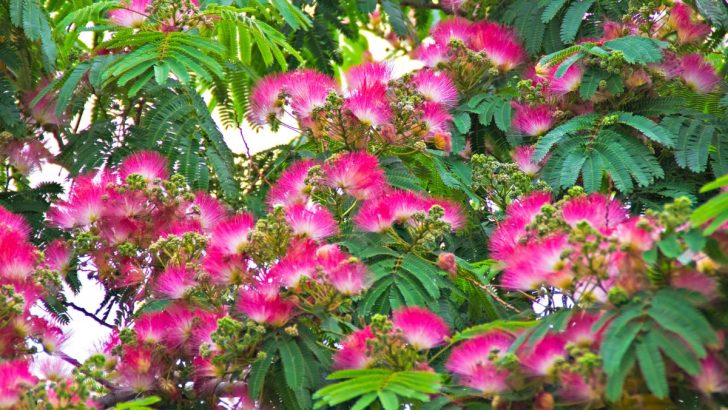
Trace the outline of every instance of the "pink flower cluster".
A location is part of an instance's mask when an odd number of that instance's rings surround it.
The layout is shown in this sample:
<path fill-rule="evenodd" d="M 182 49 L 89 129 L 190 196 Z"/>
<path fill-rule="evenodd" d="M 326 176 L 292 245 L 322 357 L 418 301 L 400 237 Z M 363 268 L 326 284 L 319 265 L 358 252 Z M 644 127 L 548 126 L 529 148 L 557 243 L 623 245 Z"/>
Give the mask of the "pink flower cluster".
<path fill-rule="evenodd" d="M 555 385 L 554 395 L 557 401 L 573 404 L 595 402 L 599 400 L 603 391 L 603 376 L 597 371 L 579 372 L 560 368 L 561 364 L 573 362 L 574 358 L 569 352 L 568 346 L 576 346 L 596 352 L 599 348 L 602 330 L 596 333 L 591 330 L 599 316 L 580 311 L 573 316 L 563 332 L 549 334 L 533 344 L 529 342 L 514 346 L 518 334 L 499 330 L 491 330 L 471 338 L 457 345 L 452 351 L 445 367 L 455 375 L 461 384 L 474 389 L 487 396 L 494 396 L 518 389 L 525 382 L 537 385 L 545 382 Z M 514 354 L 518 361 L 508 360 L 507 354 Z"/>
<path fill-rule="evenodd" d="M 491 236 L 490 247 L 492 257 L 501 262 L 504 268 L 500 284 L 509 289 L 527 291 L 536 290 L 545 286 L 555 288 L 578 299 L 587 295 L 605 302 L 607 294 L 612 287 L 619 286 L 631 293 L 647 287 L 643 274 L 645 267 L 643 252 L 651 249 L 660 237 L 663 229 L 656 220 L 642 216 L 629 216 L 623 204 L 602 194 L 578 196 L 553 204 L 549 193 L 536 192 L 511 204 L 506 211 L 506 216 Z M 714 294 L 717 284 L 714 279 L 686 266 L 676 271 L 671 281 L 671 286 L 688 288 L 702 293 L 709 297 Z"/>
<path fill-rule="evenodd" d="M 59 350 L 66 338 L 58 324 L 53 320 L 39 316 L 41 299 L 48 296 L 57 297 L 58 286 L 51 278 L 48 272 L 63 273 L 70 260 L 70 252 L 58 241 L 51 242 L 45 251 L 45 259 L 30 242 L 30 227 L 23 218 L 0 207 L 0 287 L 2 287 L 0 309 L 0 391 L 0 408 L 14 408 L 26 397 L 24 392 L 46 381 L 37 377 L 44 374 L 31 375 L 29 368 L 38 356 L 31 355 L 31 342 L 50 355 L 62 355 Z M 64 380 L 69 386 L 74 384 L 69 371 L 58 375 L 57 380 Z M 55 390 L 49 389 L 49 396 Z"/>
<path fill-rule="evenodd" d="M 118 361 L 111 379 L 121 387 L 142 393 L 158 387 L 159 379 L 181 361 L 192 364 L 192 380 L 195 385 L 195 390 L 202 394 L 214 392 L 215 387 L 226 373 L 212 364 L 212 358 L 217 352 L 217 347 L 210 336 L 217 328 L 217 321 L 228 314 L 224 308 L 214 311 L 207 311 L 177 300 L 162 311 L 141 314 L 134 322 L 133 327 L 135 339 L 121 344 L 117 333 L 112 337 L 105 348 L 106 352 Z M 201 356 L 200 349 L 203 345 L 212 353 L 205 357 Z"/>
<path fill-rule="evenodd" d="M 674 30 L 677 34 L 679 44 L 701 43 L 711 31 L 710 25 L 697 20 L 697 14 L 691 7 L 678 0 L 672 7 L 669 13 L 668 26 Z"/>
<path fill-rule="evenodd" d="M 320 184 L 362 201 L 362 205 L 354 217 L 354 221 L 360 230 L 367 232 L 384 232 L 398 223 L 414 224 L 413 216 L 417 213 L 426 213 L 435 205 L 442 207 L 444 211 L 442 220 L 448 223 L 453 230 L 463 228 L 465 221 L 461 207 L 453 201 L 428 197 L 421 193 L 394 189 L 387 184 L 384 173 L 379 166 L 376 157 L 364 152 L 351 152 L 336 157 L 321 165 L 323 177 Z M 319 163 L 311 160 L 304 160 L 292 164 L 281 176 L 279 180 L 271 189 L 268 196 L 268 205 L 273 206 L 284 206 L 287 217 L 296 234 L 303 234 L 311 239 L 324 238 L 335 234 L 338 230 L 333 217 L 329 211 L 319 205 L 311 204 L 310 192 L 314 188 L 306 183 L 310 170 Z"/>
<path fill-rule="evenodd" d="M 460 41 L 470 50 L 477 53 L 483 53 L 492 66 L 503 72 L 510 71 L 524 62 L 526 58 L 526 53 L 517 35 L 513 29 L 507 27 L 491 21 L 481 21 L 473 23 L 465 19 L 457 17 L 441 21 L 431 29 L 431 35 L 434 42 L 424 44 L 416 50 L 415 56 L 422 61 L 429 67 L 435 67 L 440 63 L 449 61 L 452 57 L 450 50 L 450 43 L 454 40 Z"/>
<path fill-rule="evenodd" d="M 389 85 L 394 79 L 391 66 L 383 63 L 372 62 L 353 67 L 344 74 L 346 87 L 339 86 L 334 79 L 312 70 L 299 70 L 283 74 L 269 75 L 257 83 L 251 94 L 251 109 L 248 119 L 257 125 L 274 124 L 285 119 L 287 114 L 296 120 L 300 128 L 311 130 L 315 136 L 321 136 L 354 144 L 361 148 L 368 139 L 375 138 L 384 143 L 397 144 L 409 139 L 417 139 L 432 142 L 439 148 L 448 151 L 450 146 L 450 130 L 451 116 L 447 110 L 458 102 L 458 93 L 452 81 L 446 74 L 426 69 L 416 72 L 407 83 L 422 96 L 424 101 L 412 107 L 414 115 L 406 118 L 398 110 L 403 104 Z M 333 113 L 325 110 L 331 94 L 341 99 L 341 112 Z M 354 138 L 346 134 L 357 134 Z"/>

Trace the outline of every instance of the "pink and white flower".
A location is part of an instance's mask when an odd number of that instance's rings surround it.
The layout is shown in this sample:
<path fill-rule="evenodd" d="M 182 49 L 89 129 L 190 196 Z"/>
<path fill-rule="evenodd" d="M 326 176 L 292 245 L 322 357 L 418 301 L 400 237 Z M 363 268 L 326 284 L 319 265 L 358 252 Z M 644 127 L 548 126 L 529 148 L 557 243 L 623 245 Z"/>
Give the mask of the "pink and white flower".
<path fill-rule="evenodd" d="M 122 162 L 119 168 L 119 173 L 122 181 L 126 181 L 129 176 L 133 174 L 137 174 L 143 176 L 147 181 L 151 182 L 157 179 L 163 180 L 169 178 L 169 173 L 167 170 L 167 159 L 159 153 L 151 151 L 142 151 L 133 154 L 125 158 Z"/>
<path fill-rule="evenodd" d="M 368 341 L 376 338 L 368 326 L 360 330 L 354 332 L 348 336 L 341 342 L 342 346 L 340 350 L 336 352 L 333 358 L 333 368 L 337 370 L 352 369 L 362 369 L 367 367 L 372 361 L 371 353 L 371 349 L 368 345 Z"/>
<path fill-rule="evenodd" d="M 350 195 L 357 199 L 362 200 L 374 197 L 382 193 L 386 185 L 386 181 L 383 172 L 379 167 L 377 158 L 365 152 L 350 152 L 339 156 L 328 162 L 322 167 L 325 175 L 325 184 L 333 188 L 341 189 L 345 193 Z"/>
<path fill-rule="evenodd" d="M 511 124 L 512 128 L 521 133 L 530 136 L 540 136 L 544 134 L 552 128 L 555 121 L 553 108 L 547 105 L 534 105 L 522 104 L 514 102 L 512 105 L 515 111 L 513 115 Z"/>
<path fill-rule="evenodd" d="M 109 20 L 116 25 L 131 28 L 139 27 L 144 23 L 148 17 L 148 8 L 151 6 L 152 0 L 128 0 L 121 3 L 121 8 L 110 11 L 108 15 Z"/>
<path fill-rule="evenodd" d="M 407 342 L 417 350 L 424 350 L 433 348 L 443 343 L 450 332 L 448 326 L 442 318 L 436 314 L 425 308 L 417 307 L 407 307 L 398 309 L 393 312 L 393 324 L 395 328 L 402 332 L 402 335 Z"/>
<path fill-rule="evenodd" d="M 255 228 L 255 222 L 251 214 L 241 213 L 230 218 L 220 223 L 214 228 L 210 242 L 212 248 L 221 250 L 225 255 L 232 255 L 242 253 L 249 243 L 248 235 Z"/>
<path fill-rule="evenodd" d="M 379 62 L 369 62 L 357 66 L 351 67 L 345 74 L 348 89 L 353 94 L 359 91 L 363 91 L 366 89 L 377 89 L 377 86 L 385 87 L 392 78 L 393 67 L 387 64 Z"/>
<path fill-rule="evenodd" d="M 392 113 L 386 93 L 386 87 L 381 84 L 376 84 L 370 85 L 366 84 L 349 95 L 344 104 L 344 108 L 350 112 L 358 121 L 367 126 L 374 127 L 379 127 L 390 121 Z"/>
<path fill-rule="evenodd" d="M 299 204 L 294 204 L 285 209 L 286 220 L 292 229 L 294 234 L 307 237 L 313 240 L 318 241 L 329 237 L 338 233 L 338 225 L 332 214 L 325 208 L 316 204 L 311 205 Z"/>
<path fill-rule="evenodd" d="M 706 94 L 713 90 L 721 80 L 712 65 L 704 59 L 702 55 L 696 53 L 683 56 L 681 60 L 681 69 L 680 76 L 688 86 L 700 94 Z"/>
<path fill-rule="evenodd" d="M 273 119 L 281 117 L 284 113 L 283 109 L 286 99 L 282 98 L 288 84 L 288 75 L 273 74 L 265 77 L 258 82 L 254 87 L 251 93 L 250 100 L 250 111 L 248 118 L 253 124 L 264 125 L 268 123 Z"/>
<path fill-rule="evenodd" d="M 465 341 L 454 348 L 445 365 L 447 369 L 457 375 L 461 384 L 478 390 L 487 395 L 499 394 L 509 389 L 508 379 L 511 373 L 507 370 L 500 368 L 495 362 L 509 350 L 514 339 L 510 334 L 498 331 L 492 331 Z"/>
<path fill-rule="evenodd" d="M 457 89 L 451 79 L 445 73 L 426 69 L 417 72 L 413 75 L 412 80 L 416 90 L 428 100 L 449 107 L 456 105 L 458 101 L 458 94 Z"/>
<path fill-rule="evenodd" d="M 532 146 L 521 146 L 515 148 L 512 156 L 514 160 L 520 169 L 520 170 L 529 175 L 534 175 L 538 173 L 541 168 L 541 163 L 533 162 L 533 155 L 536 149 Z"/>
<path fill-rule="evenodd" d="M 694 10 L 689 6 L 682 2 L 678 1 L 673 6 L 669 13 L 668 26 L 676 30 L 679 43 L 684 44 L 697 43 L 702 42 L 711 31 L 711 27 L 707 24 L 697 21 Z"/>
<path fill-rule="evenodd" d="M 183 267 L 173 265 L 167 267 L 155 281 L 154 289 L 156 294 L 163 298 L 174 299 L 182 299 L 186 293 L 197 285 L 197 284 L 194 278 L 194 273 Z"/>
<path fill-rule="evenodd" d="M 289 166 L 281 175 L 278 181 L 276 182 L 268 193 L 267 202 L 271 207 L 280 206 L 288 206 L 295 203 L 305 203 L 309 197 L 306 191 L 306 179 L 311 168 L 317 164 L 314 160 L 308 159 L 298 161 Z"/>
<path fill-rule="evenodd" d="M 504 72 L 509 71 L 524 62 L 526 55 L 525 51 L 516 34 L 513 30 L 505 26 L 489 21 L 482 21 L 473 25 L 473 35 L 470 41 L 471 48 L 477 51 L 484 51 L 493 66 Z"/>

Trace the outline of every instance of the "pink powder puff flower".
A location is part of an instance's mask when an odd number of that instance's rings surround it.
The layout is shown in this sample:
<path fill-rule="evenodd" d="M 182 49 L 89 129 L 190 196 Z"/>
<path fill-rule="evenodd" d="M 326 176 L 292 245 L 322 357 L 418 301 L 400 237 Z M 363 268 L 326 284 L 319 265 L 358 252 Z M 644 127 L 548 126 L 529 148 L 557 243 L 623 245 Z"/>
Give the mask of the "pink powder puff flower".
<path fill-rule="evenodd" d="M 18 234 L 11 232 L 0 232 L 0 279 L 11 282 L 20 283 L 24 282 L 29 279 L 35 268 L 36 259 L 35 256 L 35 248 L 31 245 L 23 240 Z"/>
<path fill-rule="evenodd" d="M 689 6 L 681 2 L 676 2 L 670 11 L 668 21 L 668 26 L 677 31 L 679 44 L 697 43 L 702 42 L 711 31 L 711 27 L 707 24 L 696 21 L 694 10 Z"/>
<path fill-rule="evenodd" d="M 407 222 L 416 212 L 427 212 L 428 201 L 421 194 L 411 191 L 399 190 L 395 190 L 386 195 L 387 200 L 390 205 L 394 217 L 397 222 Z"/>
<path fill-rule="evenodd" d="M 470 42 L 471 49 L 485 52 L 486 56 L 495 67 L 504 72 L 509 71 L 524 62 L 526 55 L 525 51 L 516 34 L 513 30 L 505 26 L 489 21 L 482 21 L 473 25 L 473 35 Z"/>
<path fill-rule="evenodd" d="M 590 313 L 585 311 L 581 311 L 573 315 L 564 332 L 564 337 L 569 343 L 573 343 L 582 347 L 598 347 L 601 340 L 601 337 L 605 328 L 603 327 L 597 331 L 593 331 L 593 326 L 599 319 L 601 315 Z"/>
<path fill-rule="evenodd" d="M 676 272 L 670 280 L 670 285 L 677 288 L 690 290 L 703 295 L 708 301 L 713 300 L 719 297 L 718 284 L 715 279 L 701 272 L 693 270 L 681 270 Z"/>
<path fill-rule="evenodd" d="M 366 266 L 354 258 L 342 251 L 338 245 L 334 244 L 320 246 L 316 251 L 316 259 L 326 277 L 327 281 L 340 293 L 348 295 L 358 294 L 367 286 L 368 274 Z"/>
<path fill-rule="evenodd" d="M 393 68 L 389 64 L 378 62 L 370 62 L 352 67 L 345 73 L 345 77 L 348 90 L 352 91 L 367 89 L 371 89 L 376 86 L 380 86 L 385 87 L 392 78 L 392 72 Z"/>
<path fill-rule="evenodd" d="M 556 71 L 558 70 L 558 66 L 553 67 L 550 72 L 547 88 L 547 92 L 553 95 L 559 96 L 563 96 L 567 94 L 578 90 L 584 73 L 584 70 L 580 64 L 572 64 L 560 78 L 556 78 Z"/>
<path fill-rule="evenodd" d="M 158 370 L 155 362 L 152 356 L 152 351 L 148 348 L 140 346 L 123 345 L 123 359 L 118 363 L 117 372 L 123 384 L 138 392 L 142 392 L 151 389 L 155 382 L 156 374 Z"/>
<path fill-rule="evenodd" d="M 338 233 L 338 224 L 329 210 L 317 204 L 308 205 L 302 204 L 293 204 L 285 210 L 285 218 L 292 230 L 294 235 L 304 236 L 317 241 L 330 237 Z"/>
<path fill-rule="evenodd" d="M 191 338 L 196 319 L 196 314 L 185 307 L 178 304 L 173 304 L 165 311 L 169 316 L 167 324 L 167 331 L 165 335 L 164 341 L 166 349 L 178 349 L 186 344 Z"/>
<path fill-rule="evenodd" d="M 402 332 L 402 335 L 407 342 L 417 350 L 425 350 L 430 349 L 444 343 L 445 339 L 450 333 L 449 328 L 445 321 L 438 315 L 425 308 L 419 307 L 407 307 L 398 309 L 393 312 L 393 323 L 394 327 Z"/>
<path fill-rule="evenodd" d="M 213 284 L 226 286 L 243 283 L 242 282 L 246 272 L 246 262 L 242 255 L 237 254 L 233 255 L 228 255 L 224 250 L 210 248 L 203 259 L 202 267 L 208 273 Z"/>
<path fill-rule="evenodd" d="M 654 72 L 661 75 L 667 79 L 675 78 L 679 76 L 682 70 L 682 62 L 680 58 L 674 53 L 666 50 L 663 54 L 663 60 L 658 64 L 652 64 L 648 65 L 649 69 Z"/>
<path fill-rule="evenodd" d="M 365 152 L 350 152 L 339 156 L 323 165 L 323 171 L 325 175 L 325 184 L 333 188 L 337 188 L 359 200 L 362 200 L 374 197 L 382 193 L 386 185 L 384 173 L 379 167 L 378 161 L 376 157 Z"/>
<path fill-rule="evenodd" d="M 242 213 L 231 217 L 224 221 L 219 223 L 213 230 L 210 242 L 210 246 L 221 251 L 226 255 L 232 255 L 242 253 L 249 243 L 248 235 L 255 228 L 255 222 L 252 215 L 246 213 Z"/>
<path fill-rule="evenodd" d="M 50 162 L 54 156 L 48 150 L 42 142 L 37 140 L 23 141 L 16 140 L 9 143 L 5 146 L 3 150 L 8 159 L 9 163 L 19 171 L 22 175 L 27 175 L 36 170 L 40 169 L 44 161 Z"/>
<path fill-rule="evenodd" d="M 464 226 L 466 221 L 461 206 L 455 202 L 450 200 L 433 198 L 426 200 L 426 208 L 428 211 L 435 205 L 442 207 L 444 209 L 444 213 L 442 220 L 450 225 L 451 229 L 454 231 L 458 230 Z"/>
<path fill-rule="evenodd" d="M 654 244 L 660 237 L 661 229 L 653 225 L 651 229 L 641 226 L 647 224 L 652 225 L 649 220 L 643 217 L 633 217 L 623 222 L 617 226 L 613 236 L 616 237 L 621 245 L 631 251 L 643 252 L 652 248 Z"/>
<path fill-rule="evenodd" d="M 111 22 L 116 25 L 131 28 L 139 27 L 147 20 L 147 10 L 153 1 L 150 0 L 129 0 L 121 3 L 121 8 L 113 10 L 108 13 L 108 17 Z"/>
<path fill-rule="evenodd" d="M 44 251 L 45 261 L 49 269 L 62 273 L 67 271 L 70 265 L 72 255 L 71 250 L 65 242 L 59 239 L 56 239 L 50 243 Z"/>
<path fill-rule="evenodd" d="M 716 353 L 710 352 L 706 357 L 700 360 L 701 371 L 696 375 L 691 377 L 693 383 L 697 389 L 706 395 L 711 395 L 715 393 L 720 393 L 728 391 L 728 381 L 726 378 L 726 367 L 722 361 Z"/>
<path fill-rule="evenodd" d="M 465 341 L 454 348 L 445 365 L 447 369 L 457 375 L 461 384 L 478 390 L 487 395 L 493 395 L 509 390 L 508 379 L 510 372 L 504 369 L 499 369 L 492 359 L 496 360 L 501 357 L 509 350 L 514 338 L 509 334 L 499 331 L 492 331 Z"/>
<path fill-rule="evenodd" d="M 173 299 L 181 299 L 186 293 L 197 285 L 197 284 L 194 278 L 194 273 L 183 267 L 172 265 L 174 266 L 168 266 L 155 281 L 154 290 L 159 297 Z"/>
<path fill-rule="evenodd" d="M 68 339 L 67 335 L 63 333 L 62 329 L 41 318 L 33 317 L 30 323 L 31 332 L 34 338 L 43 347 L 44 351 L 50 354 L 56 353 Z"/>
<path fill-rule="evenodd" d="M 349 111 L 358 121 L 367 126 L 378 128 L 391 120 L 392 113 L 386 93 L 386 86 L 379 84 L 373 85 L 366 85 L 358 89 L 348 96 L 344 104 L 344 109 Z"/>
<path fill-rule="evenodd" d="M 342 347 L 335 354 L 333 358 L 333 367 L 335 370 L 354 369 L 362 369 L 368 367 L 372 360 L 371 355 L 371 348 L 368 348 L 367 341 L 376 339 L 369 326 L 354 332 L 345 338 L 341 343 Z"/>
<path fill-rule="evenodd" d="M 541 168 L 541 164 L 533 161 L 533 155 L 536 149 L 532 146 L 521 146 L 515 148 L 512 155 L 513 159 L 516 163 L 521 171 L 522 171 L 528 175 L 534 175 L 538 173 Z"/>
<path fill-rule="evenodd" d="M 269 191 L 267 198 L 267 202 L 271 207 L 280 206 L 286 207 L 295 203 L 305 203 L 308 197 L 306 190 L 306 179 L 311 168 L 317 164 L 313 159 L 307 159 L 294 162 L 283 172 L 278 180 Z"/>
<path fill-rule="evenodd" d="M 205 232 L 209 232 L 221 221 L 225 218 L 226 214 L 225 208 L 223 206 L 218 200 L 203 192 L 197 192 L 188 212 L 194 212 L 197 220 L 199 221 L 200 225 Z"/>
<path fill-rule="evenodd" d="M 471 22 L 463 18 L 455 17 L 441 21 L 431 29 L 431 35 L 437 44 L 447 47 L 452 40 L 458 40 L 466 44 L 470 41 L 473 31 Z"/>
<path fill-rule="evenodd" d="M 129 176 L 133 174 L 137 174 L 143 176 L 149 183 L 157 179 L 163 180 L 169 178 L 169 174 L 167 170 L 168 164 L 166 158 L 158 152 L 150 151 L 142 151 L 133 154 L 125 158 L 119 167 L 119 171 L 122 181 L 126 181 Z"/>
<path fill-rule="evenodd" d="M 627 212 L 622 203 L 617 200 L 613 200 L 602 194 L 598 193 L 594 193 L 587 196 L 581 196 L 570 199 L 562 206 L 561 213 L 564 221 L 572 227 L 576 227 L 579 223 L 584 221 L 589 223 L 593 228 L 604 234 L 609 234 L 616 226 L 624 221 L 627 217 Z"/>
<path fill-rule="evenodd" d="M 213 312 L 201 310 L 196 311 L 196 324 L 193 328 L 191 334 L 190 342 L 188 347 L 190 355 L 198 355 L 200 349 L 203 345 L 208 346 L 213 352 L 218 348 L 212 339 L 212 334 L 217 330 L 218 324 L 218 320 L 227 315 L 227 309 L 217 312 Z"/>
<path fill-rule="evenodd" d="M 308 255 L 308 257 L 305 255 L 297 255 L 294 257 L 287 256 L 280 260 L 271 270 L 271 275 L 275 276 L 280 279 L 281 283 L 290 288 L 296 288 L 304 278 L 316 278 L 317 266 L 316 260 Z"/>
<path fill-rule="evenodd" d="M 611 21 L 606 21 L 602 24 L 604 35 L 601 37 L 605 40 L 611 40 L 625 36 L 624 25 L 619 22 Z"/>
<path fill-rule="evenodd" d="M 154 345 L 162 342 L 166 337 L 170 319 L 168 312 L 162 312 L 146 313 L 140 316 L 134 323 L 134 327 L 133 328 L 140 343 Z"/>
<path fill-rule="evenodd" d="M 458 103 L 458 92 L 452 80 L 445 73 L 427 69 L 423 69 L 415 73 L 412 77 L 412 82 L 414 83 L 416 90 L 428 100 L 448 107 L 452 107 Z"/>
<path fill-rule="evenodd" d="M 426 67 L 435 68 L 439 63 L 448 62 L 448 46 L 437 43 L 431 43 L 429 44 L 421 44 L 415 51 L 415 58 L 422 61 Z"/>
<path fill-rule="evenodd" d="M 0 206 L 0 229 L 8 232 L 15 233 L 23 240 L 27 240 L 31 231 L 31 229 L 24 217 L 20 215 L 15 214 Z"/>
<path fill-rule="evenodd" d="M 344 295 L 356 295 L 362 292 L 368 286 L 368 272 L 365 264 L 352 260 L 348 260 L 339 264 L 335 267 L 326 270 L 326 276 L 327 280 L 333 287 L 336 291 Z"/>
<path fill-rule="evenodd" d="M 599 401 L 602 393 L 600 384 L 595 384 L 595 380 L 591 379 L 587 381 L 582 374 L 575 372 L 564 371 L 559 373 L 559 387 L 556 393 L 558 397 L 570 403 L 587 403 Z"/>
<path fill-rule="evenodd" d="M 448 111 L 441 105 L 432 101 L 428 101 L 421 105 L 422 118 L 421 119 L 424 123 L 429 133 L 444 133 L 449 132 L 452 118 Z"/>
<path fill-rule="evenodd" d="M 531 350 L 523 349 L 520 355 L 521 363 L 528 374 L 536 376 L 545 376 L 553 374 L 556 369 L 556 364 L 560 361 L 565 359 L 567 355 L 565 347 L 566 343 L 565 339 L 559 335 L 549 334 L 538 342 Z"/>
<path fill-rule="evenodd" d="M 699 54 L 695 53 L 683 56 L 681 60 L 681 69 L 680 76 L 687 85 L 699 94 L 706 94 L 713 90 L 721 80 L 716 72 L 714 67 Z"/>
<path fill-rule="evenodd" d="M 50 78 L 44 78 L 38 84 L 36 88 L 24 94 L 21 101 L 30 111 L 30 113 L 37 123 L 41 125 L 48 125 L 59 126 L 64 120 L 56 114 L 57 106 L 57 100 L 56 102 L 57 93 L 52 90 L 49 91 L 32 106 L 33 100 L 52 83 Z"/>
<path fill-rule="evenodd" d="M 97 180 L 94 175 L 84 175 L 76 178 L 70 190 L 69 196 L 68 200 L 56 202 L 48 212 L 47 216 L 54 224 L 62 228 L 67 229 L 78 227 L 87 227 L 100 218 L 104 213 L 106 206 L 104 199 L 106 192 L 106 183 L 111 181 L 104 175 Z"/>
<path fill-rule="evenodd" d="M 324 105 L 329 94 L 337 89 L 336 82 L 331 77 L 313 70 L 307 69 L 292 72 L 287 79 L 287 89 L 290 95 L 292 112 L 301 120 L 309 119 L 314 108 Z"/>
<path fill-rule="evenodd" d="M 514 102 L 511 104 L 515 111 L 513 115 L 511 125 L 513 129 L 523 134 L 534 137 L 543 135 L 553 127 L 555 120 L 553 115 L 554 109 L 546 104 L 536 105 L 521 104 Z"/>
<path fill-rule="evenodd" d="M 271 74 L 258 81 L 251 91 L 250 102 L 250 111 L 248 118 L 253 124 L 262 125 L 269 123 L 272 119 L 281 117 L 284 113 L 283 109 L 285 102 L 281 95 L 286 91 L 288 83 L 288 76 L 279 74 Z"/>
<path fill-rule="evenodd" d="M 551 197 L 549 193 L 538 191 L 530 194 L 515 201 L 509 205 L 506 211 L 507 218 L 501 222 L 491 236 L 490 241 L 490 248 L 492 256 L 499 260 L 504 260 L 509 258 L 514 249 L 518 247 L 521 239 L 526 233 L 526 226 L 533 222 L 534 218 L 540 213 L 543 206 L 551 202 Z"/>
<path fill-rule="evenodd" d="M 395 217 L 392 208 L 391 203 L 385 199 L 374 199 L 365 201 L 354 218 L 354 222 L 361 231 L 368 232 L 377 232 L 381 233 L 386 231 L 392 227 L 395 221 Z"/>
<path fill-rule="evenodd" d="M 12 408 L 19 401 L 25 387 L 34 387 L 38 380 L 30 374 L 29 362 L 17 359 L 0 362 L 0 408 Z"/>
<path fill-rule="evenodd" d="M 278 294 L 272 295 L 267 295 L 254 289 L 241 289 L 237 303 L 237 309 L 243 313 L 252 320 L 258 323 L 272 325 L 276 327 L 282 327 L 293 316 L 295 305 L 292 301 L 281 298 Z"/>
<path fill-rule="evenodd" d="M 568 249 L 568 237 L 564 234 L 555 234 L 539 242 L 529 243 L 513 254 L 505 261 L 506 267 L 501 279 L 502 286 L 516 290 L 534 290 L 546 283 L 554 276 L 559 274 L 563 268 L 562 253 Z"/>

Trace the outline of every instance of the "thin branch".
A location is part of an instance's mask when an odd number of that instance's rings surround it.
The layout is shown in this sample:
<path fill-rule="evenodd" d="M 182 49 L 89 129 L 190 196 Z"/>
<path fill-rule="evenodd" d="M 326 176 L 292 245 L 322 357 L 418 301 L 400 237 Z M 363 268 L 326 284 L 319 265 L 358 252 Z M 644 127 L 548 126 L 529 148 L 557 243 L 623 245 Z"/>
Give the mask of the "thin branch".
<path fill-rule="evenodd" d="M 101 325 L 106 327 L 110 329 L 114 329 L 114 327 L 96 316 L 92 313 L 81 307 L 71 302 L 64 302 L 63 304 L 68 307 L 70 307 L 79 312 L 92 319 Z"/>

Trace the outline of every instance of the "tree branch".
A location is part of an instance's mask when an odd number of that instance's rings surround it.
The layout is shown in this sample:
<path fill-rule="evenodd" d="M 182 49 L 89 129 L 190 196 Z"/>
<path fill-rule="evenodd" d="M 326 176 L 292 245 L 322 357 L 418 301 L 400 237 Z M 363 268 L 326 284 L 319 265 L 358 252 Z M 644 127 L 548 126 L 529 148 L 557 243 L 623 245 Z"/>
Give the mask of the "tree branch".
<path fill-rule="evenodd" d="M 114 326 L 104 321 L 85 309 L 71 302 L 63 302 L 64 306 L 70 307 L 79 312 L 92 319 L 98 323 L 110 329 L 114 329 Z"/>

